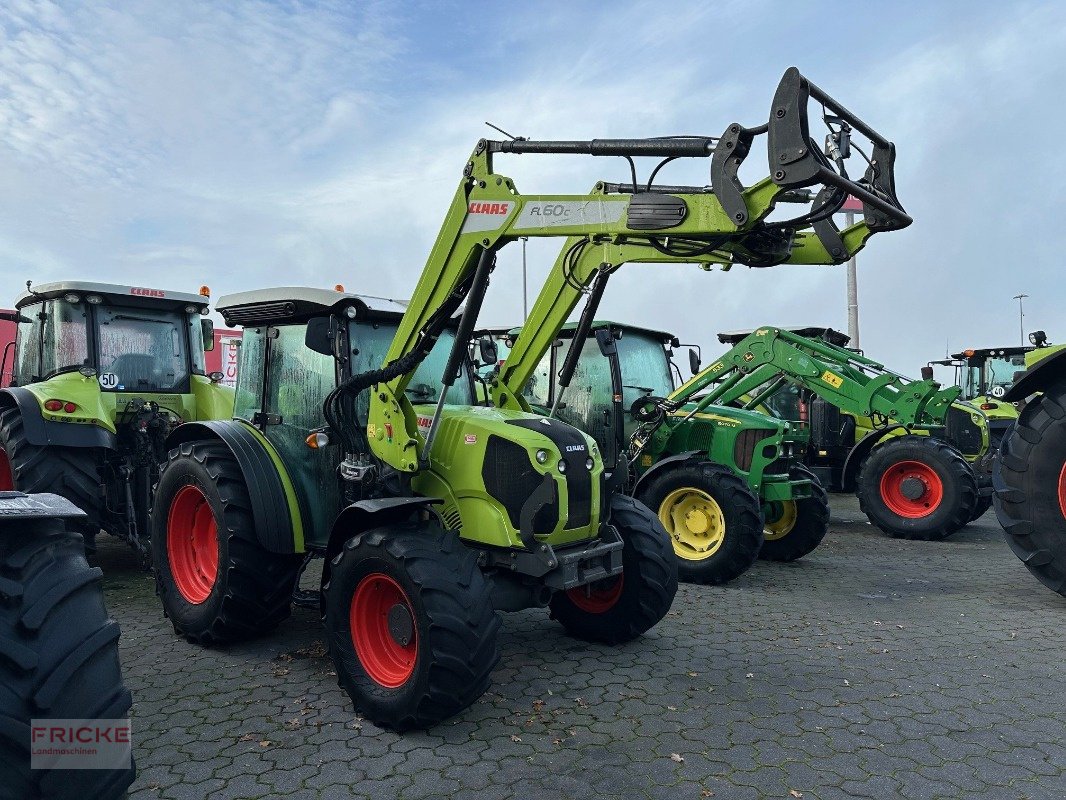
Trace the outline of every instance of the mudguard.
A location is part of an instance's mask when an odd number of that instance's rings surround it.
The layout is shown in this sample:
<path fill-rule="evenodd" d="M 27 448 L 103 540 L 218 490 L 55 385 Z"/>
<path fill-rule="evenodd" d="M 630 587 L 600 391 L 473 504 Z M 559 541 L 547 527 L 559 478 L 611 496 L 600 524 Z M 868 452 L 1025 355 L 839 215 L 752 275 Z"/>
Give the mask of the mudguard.
<path fill-rule="evenodd" d="M 265 549 L 278 553 L 304 552 L 304 540 L 302 520 L 292 485 L 277 456 L 267 442 L 244 422 L 217 420 L 211 421 L 186 423 L 177 427 L 166 440 L 168 450 L 187 442 L 214 439 L 226 445 L 238 463 L 244 477 L 252 503 L 252 511 L 257 538 Z"/>
<path fill-rule="evenodd" d="M 92 424 L 54 422 L 44 419 L 37 398 L 25 388 L 17 387 L 11 387 L 0 390 L 0 408 L 17 408 L 21 414 L 26 438 L 29 443 L 36 446 L 93 447 L 117 449 L 116 436 L 109 431 Z"/>
<path fill-rule="evenodd" d="M 841 491 L 850 492 L 855 490 L 859 470 L 863 462 L 878 442 L 891 432 L 901 429 L 905 430 L 906 426 L 897 424 L 872 431 L 861 439 L 849 452 L 841 472 Z"/>
<path fill-rule="evenodd" d="M 1021 373 L 1014 383 L 1000 399 L 1007 402 L 1017 402 L 1045 389 L 1050 385 L 1066 377 L 1066 349 L 1038 361 L 1035 365 Z"/>
<path fill-rule="evenodd" d="M 633 490 L 630 494 L 635 497 L 639 486 L 651 476 L 667 466 L 688 460 L 695 456 L 703 456 L 707 455 L 703 451 L 693 450 L 679 453 L 660 460 L 654 464 L 645 472 L 640 476 L 634 485 Z"/>

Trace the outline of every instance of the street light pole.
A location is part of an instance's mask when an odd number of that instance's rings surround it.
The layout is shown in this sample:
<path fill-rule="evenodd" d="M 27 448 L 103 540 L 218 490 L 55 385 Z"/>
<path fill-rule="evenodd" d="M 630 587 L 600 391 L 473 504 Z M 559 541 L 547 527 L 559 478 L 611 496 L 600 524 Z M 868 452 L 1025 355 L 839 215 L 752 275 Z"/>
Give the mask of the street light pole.
<path fill-rule="evenodd" d="M 520 238 L 522 242 L 522 269 L 523 291 L 523 323 L 528 317 L 528 305 L 527 282 L 527 269 L 526 246 L 529 238 L 524 236 Z"/>
<path fill-rule="evenodd" d="M 856 263 L 856 259 L 853 254 L 849 259 L 847 265 L 847 289 L 848 335 L 851 341 L 851 346 L 855 348 L 861 348 L 859 332 Z M 848 210 L 845 217 L 847 226 L 851 227 L 855 221 L 855 211 Z"/>
<path fill-rule="evenodd" d="M 1023 321 L 1024 317 L 1023 306 L 1023 299 L 1030 297 L 1026 294 L 1020 294 L 1011 298 L 1019 301 L 1019 323 L 1020 343 L 1023 347 L 1025 344 L 1024 325 Z"/>

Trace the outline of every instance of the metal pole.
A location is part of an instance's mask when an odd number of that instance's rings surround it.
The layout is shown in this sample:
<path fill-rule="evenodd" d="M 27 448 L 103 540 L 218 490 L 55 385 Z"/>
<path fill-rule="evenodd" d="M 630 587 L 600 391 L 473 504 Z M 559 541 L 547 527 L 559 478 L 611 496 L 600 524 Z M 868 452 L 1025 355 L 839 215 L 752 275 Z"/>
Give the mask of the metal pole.
<path fill-rule="evenodd" d="M 1024 317 L 1023 306 L 1023 299 L 1029 296 L 1026 294 L 1020 294 L 1011 298 L 1019 301 L 1019 325 L 1020 343 L 1023 347 L 1026 342 L 1024 332 L 1024 325 L 1023 321 Z"/>
<path fill-rule="evenodd" d="M 851 347 L 861 348 L 859 333 L 857 287 L 856 258 L 853 254 L 847 263 L 847 290 L 848 332 L 851 342 Z M 850 227 L 855 223 L 855 214 L 851 211 L 846 211 L 846 225 Z"/>
<path fill-rule="evenodd" d="M 523 323 L 528 317 L 528 303 L 527 280 L 527 270 L 526 247 L 528 241 L 528 237 L 521 237 L 522 245 L 522 268 L 523 290 Z"/>

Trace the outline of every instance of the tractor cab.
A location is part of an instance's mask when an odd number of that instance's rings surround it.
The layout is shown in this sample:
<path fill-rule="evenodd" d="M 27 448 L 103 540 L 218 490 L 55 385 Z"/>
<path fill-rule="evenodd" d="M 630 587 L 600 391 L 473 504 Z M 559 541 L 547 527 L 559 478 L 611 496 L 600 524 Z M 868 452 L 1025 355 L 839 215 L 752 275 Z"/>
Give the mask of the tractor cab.
<path fill-rule="evenodd" d="M 956 367 L 956 383 L 961 389 L 960 399 L 978 404 L 989 404 L 1000 400 L 1014 383 L 1015 374 L 1026 369 L 1026 354 L 1034 350 L 1034 346 L 1014 346 L 1008 347 L 968 349 L 952 355 L 949 364 Z"/>

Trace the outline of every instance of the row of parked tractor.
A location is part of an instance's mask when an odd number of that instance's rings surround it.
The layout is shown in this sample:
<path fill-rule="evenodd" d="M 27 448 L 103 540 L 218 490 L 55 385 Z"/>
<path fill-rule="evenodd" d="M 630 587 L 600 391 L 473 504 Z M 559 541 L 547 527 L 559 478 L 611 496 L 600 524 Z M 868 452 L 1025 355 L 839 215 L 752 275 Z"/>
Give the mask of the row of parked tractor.
<path fill-rule="evenodd" d="M 479 140 L 465 166 L 443 226 L 410 297 L 403 301 L 334 289 L 280 287 L 230 294 L 213 303 L 227 324 L 243 328 L 236 390 L 206 371 L 205 350 L 213 346 L 209 295 L 78 281 L 30 284 L 15 304 L 16 341 L 3 354 L 13 382 L 0 397 L 0 515 L 40 521 L 0 541 L 0 678 L 18 691 L 0 695 L 0 744 L 19 753 L 29 718 L 120 716 L 130 704 L 117 670 L 116 628 L 102 613 L 95 572 L 83 557 L 101 531 L 128 541 L 152 566 L 163 611 L 186 640 L 208 646 L 268 632 L 301 604 L 320 609 L 339 682 L 369 720 L 395 730 L 430 727 L 467 707 L 485 691 L 498 658 L 499 612 L 543 607 L 573 637 L 612 645 L 633 640 L 668 614 L 680 579 L 709 585 L 733 580 L 762 558 L 794 562 L 819 547 L 829 526 L 827 490 L 855 492 L 870 521 L 891 537 L 943 540 L 989 509 L 995 485 L 1013 542 L 1035 571 L 1063 570 L 1042 537 L 1066 528 L 1066 408 L 1033 371 L 1010 391 L 1045 394 L 1029 401 L 996 459 L 990 399 L 960 398 L 963 386 L 942 387 L 928 374 L 911 381 L 855 350 L 833 329 L 763 327 L 718 336 L 728 350 L 704 366 L 699 348 L 689 348 L 687 381 L 674 360 L 682 344 L 670 333 L 596 318 L 611 274 L 624 265 L 694 263 L 706 269 L 844 263 L 876 233 L 905 228 L 911 221 L 895 196 L 893 144 L 792 68 L 780 81 L 766 124 L 748 128 L 734 122 L 720 136 L 584 141 Z M 509 154 L 559 154 L 701 160 L 710 165 L 710 186 L 666 186 L 654 182 L 598 183 L 588 195 L 522 195 L 493 161 Z M 484 331 L 477 324 L 500 248 L 528 236 L 561 238 L 564 245 L 522 327 Z M 768 175 L 745 187 L 737 171 L 762 135 L 767 135 Z M 850 195 L 863 204 L 862 220 L 840 230 L 833 217 Z M 1034 508 L 1051 492 L 1058 516 L 1045 532 Z M 24 771 L 27 797 L 42 789 L 49 773 Z M 825 142 L 814 141 L 806 107 L 814 99 Z M 303 576 L 313 559 L 322 559 L 322 580 L 309 589 Z M 99 797 L 124 778 L 89 775 Z M 1047 451 L 1059 466 L 1049 488 L 1042 478 Z M 850 176 L 846 164 L 858 153 L 863 175 Z"/>

